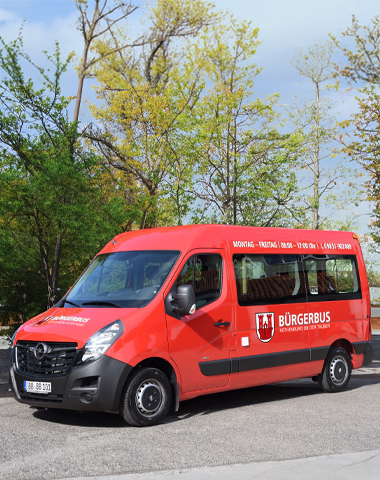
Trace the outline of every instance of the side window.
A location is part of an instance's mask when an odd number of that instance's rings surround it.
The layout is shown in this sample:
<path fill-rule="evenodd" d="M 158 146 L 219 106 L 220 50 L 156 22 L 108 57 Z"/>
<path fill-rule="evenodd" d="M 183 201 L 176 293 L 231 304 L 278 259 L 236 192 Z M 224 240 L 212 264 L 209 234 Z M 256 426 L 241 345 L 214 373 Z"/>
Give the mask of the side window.
<path fill-rule="evenodd" d="M 193 286 L 196 298 L 196 305 L 198 309 L 214 301 L 220 296 L 222 287 L 222 257 L 217 254 L 202 254 L 198 255 L 195 255 L 189 258 L 184 266 L 177 279 L 176 286 L 188 284 Z"/>
<path fill-rule="evenodd" d="M 307 281 L 308 301 L 341 300 L 347 298 L 361 298 L 360 284 L 359 280 L 356 257 L 352 255 L 310 255 L 304 257 L 304 267 L 306 274 Z"/>
<path fill-rule="evenodd" d="M 306 296 L 305 281 L 299 255 L 269 255 L 235 254 L 233 258 L 234 269 L 238 296 L 238 303 L 243 306 L 269 304 L 290 303 L 302 302 L 306 301 Z"/>

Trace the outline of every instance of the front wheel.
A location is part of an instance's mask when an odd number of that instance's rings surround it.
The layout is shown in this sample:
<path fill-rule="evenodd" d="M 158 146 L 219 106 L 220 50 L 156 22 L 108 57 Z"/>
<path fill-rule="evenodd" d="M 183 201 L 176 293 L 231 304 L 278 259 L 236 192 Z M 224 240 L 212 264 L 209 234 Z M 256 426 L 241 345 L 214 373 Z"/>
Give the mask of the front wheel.
<path fill-rule="evenodd" d="M 133 373 L 124 390 L 121 402 L 121 413 L 126 422 L 133 426 L 145 426 L 156 425 L 164 419 L 169 411 L 172 399 L 172 390 L 169 380 L 163 372 L 155 368 L 142 368 Z"/>
<path fill-rule="evenodd" d="M 328 392 L 339 392 L 345 389 L 350 379 L 352 366 L 350 357 L 346 350 L 342 348 L 332 348 L 327 357 L 321 374 L 318 379 L 320 385 L 323 391 Z"/>

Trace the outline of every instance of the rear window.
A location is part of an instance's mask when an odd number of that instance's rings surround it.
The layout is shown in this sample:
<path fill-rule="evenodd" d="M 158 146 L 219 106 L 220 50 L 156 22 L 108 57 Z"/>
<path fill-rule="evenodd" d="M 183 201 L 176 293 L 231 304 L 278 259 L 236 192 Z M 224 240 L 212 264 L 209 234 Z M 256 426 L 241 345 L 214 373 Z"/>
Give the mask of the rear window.
<path fill-rule="evenodd" d="M 356 258 L 354 255 L 310 255 L 304 257 L 304 267 L 306 274 L 308 297 L 308 301 L 327 301 L 332 300 L 355 299 L 361 298 L 361 291 Z"/>
<path fill-rule="evenodd" d="M 239 305 L 245 306 L 254 305 L 331 301 L 332 300 L 357 299 L 362 298 L 356 256 L 350 255 L 283 255 L 235 254 L 233 258 L 236 285 Z"/>

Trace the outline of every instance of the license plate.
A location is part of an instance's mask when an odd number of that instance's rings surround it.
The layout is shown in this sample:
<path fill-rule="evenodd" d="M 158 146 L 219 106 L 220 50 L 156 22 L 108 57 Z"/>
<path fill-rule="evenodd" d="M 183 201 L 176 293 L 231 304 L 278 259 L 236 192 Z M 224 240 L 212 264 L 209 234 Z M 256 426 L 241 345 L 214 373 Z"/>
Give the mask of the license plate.
<path fill-rule="evenodd" d="M 39 393 L 46 394 L 51 393 L 51 383 L 49 382 L 42 382 L 24 381 L 24 389 L 26 392 L 35 393 Z"/>

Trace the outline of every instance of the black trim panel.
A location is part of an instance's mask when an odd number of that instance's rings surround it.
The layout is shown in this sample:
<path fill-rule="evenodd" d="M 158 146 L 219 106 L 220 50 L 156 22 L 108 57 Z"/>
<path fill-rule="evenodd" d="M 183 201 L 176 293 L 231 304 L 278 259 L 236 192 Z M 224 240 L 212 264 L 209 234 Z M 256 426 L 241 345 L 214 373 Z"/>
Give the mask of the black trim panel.
<path fill-rule="evenodd" d="M 371 345 L 371 342 L 369 341 L 365 341 L 363 342 L 357 342 L 353 343 L 354 348 L 357 355 L 366 353 L 367 350 L 369 345 Z"/>
<path fill-rule="evenodd" d="M 310 351 L 310 361 L 314 361 L 325 360 L 326 357 L 330 348 L 331 347 L 327 346 L 325 347 L 321 347 L 311 348 Z"/>
<path fill-rule="evenodd" d="M 280 352 L 229 359 L 225 359 L 205 362 L 200 362 L 199 366 L 202 374 L 206 376 L 210 376 L 248 371 L 304 363 L 315 361 L 324 360 L 327 356 L 330 346 L 325 346 L 308 349 L 304 349 Z M 372 360 L 371 353 L 372 349 L 371 342 L 361 342 L 353 343 L 357 354 L 365 353 L 368 357 L 366 361 Z"/>
<path fill-rule="evenodd" d="M 371 365 L 373 360 L 373 351 L 372 342 L 363 342 L 368 344 L 367 345 L 365 352 L 364 351 L 363 362 L 362 367 Z"/>
<path fill-rule="evenodd" d="M 240 367 L 239 363 L 239 358 L 235 358 L 231 359 L 231 373 L 235 373 L 239 372 Z"/>
<path fill-rule="evenodd" d="M 302 349 L 304 350 L 299 350 L 280 352 L 275 353 L 243 357 L 239 359 L 240 371 L 248 371 L 281 366 L 309 362 L 310 360 L 310 353 L 309 349 Z"/>
<path fill-rule="evenodd" d="M 211 376 L 231 373 L 231 359 L 225 359 L 221 360 L 212 361 L 204 362 L 200 362 L 199 365 L 202 374 L 206 376 Z"/>

